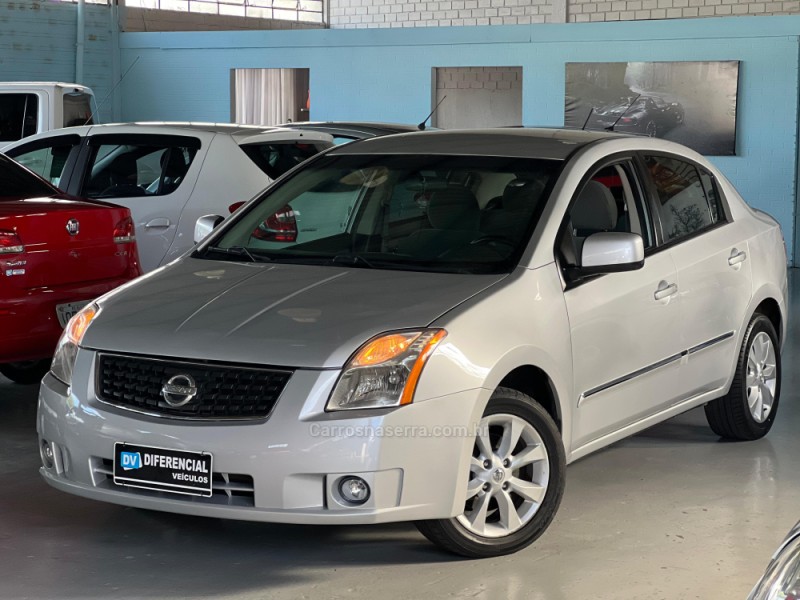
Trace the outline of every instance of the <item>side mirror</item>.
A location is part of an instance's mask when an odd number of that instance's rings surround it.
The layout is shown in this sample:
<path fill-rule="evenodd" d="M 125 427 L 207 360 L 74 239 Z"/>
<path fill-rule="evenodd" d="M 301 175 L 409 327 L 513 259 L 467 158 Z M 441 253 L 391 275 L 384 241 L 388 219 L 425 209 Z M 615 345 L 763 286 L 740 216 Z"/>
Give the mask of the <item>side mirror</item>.
<path fill-rule="evenodd" d="M 637 234 L 620 232 L 602 232 L 590 235 L 585 240 L 582 247 L 580 272 L 585 275 L 611 273 L 635 270 L 642 268 L 644 264 L 644 249 L 642 237 Z"/>
<path fill-rule="evenodd" d="M 198 243 L 210 234 L 224 219 L 221 215 L 205 215 L 197 219 L 194 231 L 194 242 Z"/>

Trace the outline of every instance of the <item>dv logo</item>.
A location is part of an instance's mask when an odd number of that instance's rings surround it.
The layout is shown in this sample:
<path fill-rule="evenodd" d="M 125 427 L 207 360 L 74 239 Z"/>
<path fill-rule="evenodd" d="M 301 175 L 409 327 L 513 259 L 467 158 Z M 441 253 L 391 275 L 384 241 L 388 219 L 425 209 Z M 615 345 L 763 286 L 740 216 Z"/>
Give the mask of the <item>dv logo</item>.
<path fill-rule="evenodd" d="M 142 463 L 141 456 L 139 452 L 126 452 L 122 451 L 121 454 L 120 459 L 123 470 L 129 470 L 138 469 L 142 467 Z"/>

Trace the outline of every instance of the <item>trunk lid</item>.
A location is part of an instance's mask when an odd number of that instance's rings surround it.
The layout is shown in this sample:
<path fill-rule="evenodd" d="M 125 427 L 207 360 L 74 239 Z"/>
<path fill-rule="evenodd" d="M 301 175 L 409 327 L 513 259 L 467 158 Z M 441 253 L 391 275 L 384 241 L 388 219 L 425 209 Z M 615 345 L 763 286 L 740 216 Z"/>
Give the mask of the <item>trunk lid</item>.
<path fill-rule="evenodd" d="M 96 202 L 87 202 L 65 197 L 27 199 L 0 198 L 0 231 L 13 231 L 25 247 L 22 253 L 0 253 L 0 276 L 4 277 L 7 287 L 28 289 L 42 287 L 49 287 L 119 278 L 131 273 L 131 266 L 139 262 L 134 241 L 114 243 L 114 229 L 131 215 L 127 208 Z"/>

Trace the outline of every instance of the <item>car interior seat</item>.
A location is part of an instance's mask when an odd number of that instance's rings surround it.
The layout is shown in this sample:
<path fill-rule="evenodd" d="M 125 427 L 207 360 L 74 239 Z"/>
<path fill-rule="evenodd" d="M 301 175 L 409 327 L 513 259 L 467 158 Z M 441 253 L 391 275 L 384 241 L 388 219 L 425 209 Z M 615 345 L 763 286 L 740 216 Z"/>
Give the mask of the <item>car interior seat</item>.
<path fill-rule="evenodd" d="M 183 180 L 190 166 L 186 163 L 182 149 L 171 148 L 162 155 L 160 160 L 162 169 L 162 181 L 158 192 L 163 195 L 169 194 L 175 191 Z"/>
<path fill-rule="evenodd" d="M 427 208 L 427 216 L 431 227 L 414 232 L 398 244 L 397 249 L 399 253 L 433 258 L 447 251 L 467 244 L 479 235 L 480 211 L 476 197 L 469 189 L 459 186 L 453 186 L 434 191 Z"/>
<path fill-rule="evenodd" d="M 609 188 L 598 181 L 589 180 L 579 194 L 569 214 L 569 221 L 567 229 L 563 233 L 559 248 L 564 259 L 571 265 L 578 265 L 585 239 L 592 234 L 607 231 L 613 231 L 616 227 L 618 219 L 618 211 L 616 202 Z"/>
<path fill-rule="evenodd" d="M 137 184 L 138 178 L 138 170 L 135 156 L 130 153 L 123 153 L 115 157 L 109 166 L 108 173 L 110 179 L 111 185 L 102 191 L 101 197 L 121 197 L 142 196 L 146 194 L 145 190 Z"/>
<path fill-rule="evenodd" d="M 503 237 L 516 244 L 529 223 L 529 218 L 537 207 L 542 198 L 544 190 L 544 184 L 540 178 L 533 178 L 517 177 L 509 182 L 506 186 L 497 207 L 484 210 L 481 216 L 481 230 L 485 235 Z"/>

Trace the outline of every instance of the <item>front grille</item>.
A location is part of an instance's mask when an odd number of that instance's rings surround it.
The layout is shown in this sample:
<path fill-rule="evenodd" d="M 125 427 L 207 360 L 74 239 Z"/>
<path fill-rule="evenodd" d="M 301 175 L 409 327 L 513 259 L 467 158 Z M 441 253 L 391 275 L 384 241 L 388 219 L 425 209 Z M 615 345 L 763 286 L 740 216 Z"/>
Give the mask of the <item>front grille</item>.
<path fill-rule="evenodd" d="M 168 417 L 190 419 L 242 419 L 265 418 L 270 414 L 292 374 L 289 370 L 245 367 L 210 363 L 205 364 L 174 360 L 167 360 L 107 354 L 100 354 L 97 372 L 97 396 L 101 401 L 119 407 Z M 188 375 L 194 382 L 197 393 L 183 406 L 174 406 L 168 403 L 162 393 L 162 388 L 172 377 Z M 188 380 L 184 377 L 177 380 L 180 385 L 187 384 Z M 175 403 L 176 395 L 171 395 L 171 400 Z M 179 393 L 176 400 L 182 400 Z"/>
<path fill-rule="evenodd" d="M 170 493 L 127 486 L 121 486 L 114 483 L 113 478 L 113 461 L 92 456 L 92 466 L 93 480 L 95 487 L 107 489 L 122 490 L 132 494 L 198 503 L 245 507 L 255 507 L 254 481 L 251 475 L 220 473 L 216 472 L 212 473 L 212 496 L 195 496 Z"/>

